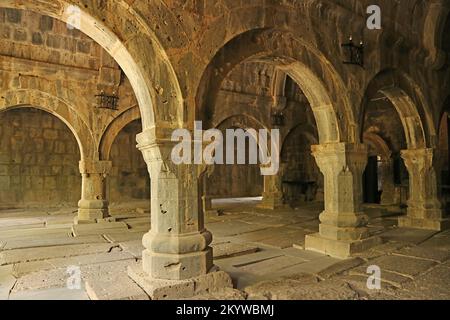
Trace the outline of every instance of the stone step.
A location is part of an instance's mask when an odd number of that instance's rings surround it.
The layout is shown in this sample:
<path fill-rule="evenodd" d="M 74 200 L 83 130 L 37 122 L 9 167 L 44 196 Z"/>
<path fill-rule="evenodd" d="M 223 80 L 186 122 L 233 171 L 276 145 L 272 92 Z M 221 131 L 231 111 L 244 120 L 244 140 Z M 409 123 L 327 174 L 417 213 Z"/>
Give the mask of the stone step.
<path fill-rule="evenodd" d="M 46 227 L 44 222 L 38 222 L 40 223 L 28 224 L 19 225 L 1 226 L 0 224 L 0 234 L 3 234 L 3 232 L 8 231 L 14 230 L 33 229 Z"/>
<path fill-rule="evenodd" d="M 149 296 L 128 276 L 126 271 L 128 266 L 137 265 L 137 262 L 128 261 L 124 261 L 116 262 L 111 262 L 87 266 L 82 269 L 87 294 L 91 300 L 150 300 Z"/>
<path fill-rule="evenodd" d="M 134 262 L 136 260 L 130 253 L 121 251 L 113 251 L 106 253 L 99 253 L 63 258 L 57 258 L 39 261 L 34 261 L 15 264 L 13 274 L 17 277 L 21 277 L 30 273 L 43 272 L 47 270 L 51 270 L 64 268 L 65 269 L 70 266 L 77 266 L 81 267 L 87 265 L 92 265 L 100 263 L 124 261 Z"/>
<path fill-rule="evenodd" d="M 226 242 L 227 243 L 212 244 L 211 246 L 213 249 L 214 259 L 220 259 L 234 257 L 254 253 L 260 249 L 256 246 L 251 245 Z"/>
<path fill-rule="evenodd" d="M 26 229 L 17 229 L 0 232 L 0 239 L 3 240 L 22 238 L 29 237 L 38 237 L 42 235 L 66 235 L 70 234 L 70 228 L 58 228 L 54 229 L 42 228 L 30 228 Z"/>
<path fill-rule="evenodd" d="M 88 244 L 74 245 L 56 246 L 33 248 L 10 250 L 5 250 L 0 252 L 0 265 L 6 265 L 23 262 L 43 260 L 54 258 L 62 258 L 95 253 L 102 253 L 111 251 L 115 245 L 107 243 L 103 244 Z"/>
<path fill-rule="evenodd" d="M 109 222 L 105 223 L 83 224 L 73 225 L 72 232 L 75 237 L 91 235 L 97 235 L 115 233 L 119 233 L 128 231 L 128 227 L 126 223 L 122 222 Z"/>
<path fill-rule="evenodd" d="M 147 230 L 144 232 L 139 230 L 137 231 L 133 229 L 131 229 L 126 232 L 118 233 L 106 233 L 104 236 L 107 240 L 114 243 L 118 243 L 132 241 L 137 240 L 142 243 L 142 239 L 144 235 L 144 234 L 149 231 Z"/>
<path fill-rule="evenodd" d="M 8 300 L 9 298 L 10 292 L 14 286 L 17 280 L 13 275 L 13 267 L 11 266 L 0 266 L 0 300 Z"/>

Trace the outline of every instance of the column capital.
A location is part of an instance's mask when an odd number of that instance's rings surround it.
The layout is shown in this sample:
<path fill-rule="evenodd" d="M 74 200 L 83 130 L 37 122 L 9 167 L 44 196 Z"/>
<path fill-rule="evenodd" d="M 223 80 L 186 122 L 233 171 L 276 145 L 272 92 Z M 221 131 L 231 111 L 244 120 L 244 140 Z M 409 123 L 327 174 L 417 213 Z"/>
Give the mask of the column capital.
<path fill-rule="evenodd" d="M 368 151 L 368 147 L 364 144 L 340 143 L 328 143 L 324 144 L 312 145 L 311 147 L 313 154 L 321 155 L 325 156 L 329 155 L 342 154 L 348 154 L 359 155 L 362 157 L 367 157 Z"/>
<path fill-rule="evenodd" d="M 109 174 L 112 168 L 112 162 L 110 161 L 103 161 L 87 159 L 86 159 L 79 161 L 79 165 L 80 173 L 83 174 L 102 174 L 106 175 Z"/>
<path fill-rule="evenodd" d="M 413 170 L 423 170 L 429 168 L 433 168 L 433 167 L 437 168 L 441 165 L 440 161 L 438 149 L 430 148 L 423 148 L 421 149 L 410 149 L 401 151 L 401 156 L 404 161 L 407 168 Z"/>
<path fill-rule="evenodd" d="M 357 176 L 363 172 L 367 164 L 368 152 L 367 147 L 362 144 L 332 143 L 328 144 L 314 145 L 311 147 L 313 155 L 319 168 L 324 175 L 325 176 L 329 175 L 336 176 L 346 172 L 355 174 Z"/>

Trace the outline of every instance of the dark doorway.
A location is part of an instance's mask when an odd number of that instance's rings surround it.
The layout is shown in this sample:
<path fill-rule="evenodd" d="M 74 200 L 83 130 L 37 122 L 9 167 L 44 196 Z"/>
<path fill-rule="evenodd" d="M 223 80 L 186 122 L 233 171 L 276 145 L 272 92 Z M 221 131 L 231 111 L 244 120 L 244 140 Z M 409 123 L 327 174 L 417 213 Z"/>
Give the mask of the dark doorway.
<path fill-rule="evenodd" d="M 380 196 L 378 178 L 378 156 L 372 156 L 368 158 L 368 162 L 363 178 L 364 200 L 365 203 L 380 203 Z"/>

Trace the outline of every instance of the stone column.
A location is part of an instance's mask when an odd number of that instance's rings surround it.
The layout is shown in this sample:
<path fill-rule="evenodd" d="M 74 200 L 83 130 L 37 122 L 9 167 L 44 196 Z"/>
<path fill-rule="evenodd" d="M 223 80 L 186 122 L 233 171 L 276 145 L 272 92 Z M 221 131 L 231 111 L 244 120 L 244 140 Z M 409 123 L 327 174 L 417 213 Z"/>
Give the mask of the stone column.
<path fill-rule="evenodd" d="M 212 210 L 212 197 L 210 195 L 206 195 L 206 194 L 202 196 L 202 201 L 203 209 L 205 213 Z"/>
<path fill-rule="evenodd" d="M 396 192 L 394 182 L 394 167 L 393 169 L 394 164 L 391 155 L 387 157 L 382 159 L 381 164 L 382 177 L 381 175 L 382 184 L 381 205 L 392 205 L 398 202 L 396 198 Z"/>
<path fill-rule="evenodd" d="M 404 161 L 409 174 L 409 194 L 407 216 L 399 219 L 399 227 L 405 227 L 425 229 L 441 231 L 448 228 L 450 224 L 450 219 L 444 219 L 442 207 L 439 197 L 437 175 L 437 157 L 434 149 L 418 149 L 414 150 L 408 150 L 402 151 L 401 155 Z"/>
<path fill-rule="evenodd" d="M 262 208 L 273 210 L 281 208 L 285 206 L 282 186 L 283 180 L 283 175 L 284 169 L 282 165 L 280 164 L 279 172 L 275 175 L 268 176 L 264 176 L 264 185 L 263 198 L 261 204 L 258 206 Z"/>
<path fill-rule="evenodd" d="M 367 161 L 367 148 L 363 145 L 336 143 L 332 144 L 317 145 L 312 147 L 313 153 L 319 167 L 324 176 L 325 210 L 320 216 L 319 233 L 306 236 L 305 248 L 323 253 L 339 258 L 347 258 L 354 254 L 365 250 L 373 246 L 381 243 L 380 238 L 370 237 L 367 227 L 368 218 L 362 211 L 362 177 Z"/>
<path fill-rule="evenodd" d="M 205 229 L 199 194 L 199 186 L 200 166 L 192 165 L 175 165 L 171 160 L 171 153 L 175 144 L 169 140 L 156 139 L 150 134 L 145 132 L 137 136 L 138 147 L 142 152 L 148 167 L 151 179 L 151 229 L 143 238 L 144 247 L 142 267 L 136 268 L 129 268 L 129 276 L 137 283 L 154 299 L 172 299 L 192 296 L 202 289 L 214 291 L 215 287 L 228 287 L 232 286 L 230 277 L 226 273 L 220 272 L 213 266 L 213 254 L 210 245 L 212 241 L 212 234 Z"/>
<path fill-rule="evenodd" d="M 109 217 L 109 211 L 108 207 L 109 203 L 107 197 L 107 188 L 106 181 L 112 167 L 112 162 L 108 161 L 88 160 L 87 159 L 80 161 L 79 166 L 82 177 L 82 192 L 81 199 L 78 204 L 79 209 L 78 211 L 78 215 L 75 219 L 75 224 L 96 223 Z"/>

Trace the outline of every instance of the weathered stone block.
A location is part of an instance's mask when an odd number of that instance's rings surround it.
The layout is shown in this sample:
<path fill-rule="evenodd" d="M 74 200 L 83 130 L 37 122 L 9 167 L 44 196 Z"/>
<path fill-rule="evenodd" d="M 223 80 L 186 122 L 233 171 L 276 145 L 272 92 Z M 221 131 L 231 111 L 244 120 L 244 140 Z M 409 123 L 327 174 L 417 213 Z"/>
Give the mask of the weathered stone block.
<path fill-rule="evenodd" d="M 50 129 L 45 129 L 43 132 L 43 138 L 46 139 L 50 140 L 54 140 L 58 138 L 58 131 Z"/>
<path fill-rule="evenodd" d="M 305 239 L 305 249 L 314 251 L 329 255 L 332 257 L 334 257 L 342 259 L 346 259 L 357 253 L 365 251 L 375 246 L 382 244 L 381 238 L 377 237 L 371 237 L 363 240 L 355 241 L 336 240 L 328 239 L 323 237 L 317 233 L 318 234 L 307 235 Z"/>
<path fill-rule="evenodd" d="M 26 31 L 22 29 L 16 29 L 14 32 L 14 36 L 13 36 L 15 41 L 23 42 L 27 40 L 27 36 L 28 36 Z"/>
<path fill-rule="evenodd" d="M 45 32 L 50 31 L 53 29 L 53 23 L 54 19 L 48 16 L 41 16 L 39 26 L 40 30 Z"/>
<path fill-rule="evenodd" d="M 43 43 L 43 39 L 42 34 L 38 32 L 34 32 L 32 36 L 32 43 L 36 45 L 42 45 Z"/>
<path fill-rule="evenodd" d="M 210 293 L 216 291 L 226 288 L 233 288 L 232 281 L 229 275 L 222 271 L 212 272 L 202 276 L 186 280 L 159 280 L 150 278 L 142 269 L 140 266 L 133 266 L 128 268 L 128 275 L 150 296 L 152 300 L 165 300 L 184 299 L 193 297 L 197 295 Z"/>

